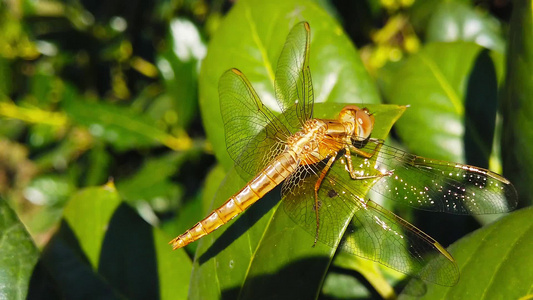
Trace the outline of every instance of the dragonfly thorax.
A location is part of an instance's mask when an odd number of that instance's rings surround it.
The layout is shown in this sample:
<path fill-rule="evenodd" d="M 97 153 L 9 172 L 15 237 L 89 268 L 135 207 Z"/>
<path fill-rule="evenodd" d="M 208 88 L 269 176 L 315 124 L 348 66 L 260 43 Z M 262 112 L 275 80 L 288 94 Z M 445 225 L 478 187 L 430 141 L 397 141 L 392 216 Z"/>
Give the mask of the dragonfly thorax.
<path fill-rule="evenodd" d="M 323 120 L 315 119 L 310 119 L 305 122 L 301 130 L 290 136 L 287 141 L 287 147 L 296 157 L 300 157 L 303 164 L 308 164 L 315 163 L 323 159 L 320 154 L 320 146 L 321 142 L 324 138 L 327 129 L 327 125 Z"/>

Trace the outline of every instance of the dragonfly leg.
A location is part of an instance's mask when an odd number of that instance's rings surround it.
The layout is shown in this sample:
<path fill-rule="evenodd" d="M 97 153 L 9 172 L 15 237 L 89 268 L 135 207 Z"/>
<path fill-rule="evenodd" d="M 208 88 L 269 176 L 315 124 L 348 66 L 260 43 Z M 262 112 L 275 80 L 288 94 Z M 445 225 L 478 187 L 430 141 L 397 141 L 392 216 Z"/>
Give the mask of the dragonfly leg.
<path fill-rule="evenodd" d="M 328 171 L 334 162 L 336 158 L 336 155 L 332 155 L 330 159 L 328 161 L 325 167 L 323 168 L 317 181 L 315 184 L 314 190 L 315 198 L 315 203 L 316 227 L 316 232 L 315 237 L 314 244 L 313 246 L 317 244 L 318 239 L 319 229 L 319 208 L 318 191 L 320 188 L 321 184 L 325 177 Z"/>
<path fill-rule="evenodd" d="M 354 170 L 351 157 L 351 152 L 352 148 L 355 148 L 357 154 L 358 153 L 360 152 L 370 156 L 368 157 L 364 156 L 364 157 L 369 158 L 373 156 L 374 154 L 378 152 L 381 147 L 382 144 L 380 143 L 373 152 L 372 154 L 364 152 L 359 149 L 356 148 L 352 145 L 346 147 L 345 150 L 346 150 L 344 155 L 346 160 L 344 160 L 344 158 L 341 158 L 347 168 L 347 170 L 349 173 L 351 178 L 355 180 L 371 179 L 376 178 L 380 178 L 385 176 L 389 176 L 393 174 L 393 171 L 388 171 L 384 173 L 379 173 L 376 175 L 369 175 L 361 176 L 357 174 Z"/>
<path fill-rule="evenodd" d="M 348 147 L 346 148 L 347 152 L 351 152 L 368 159 L 372 157 L 381 150 L 381 148 L 383 144 L 383 140 L 372 139 L 368 142 L 371 143 L 375 143 L 376 147 L 370 152 L 363 151 L 362 149 L 358 148 L 352 144 L 348 143 L 347 145 Z"/>

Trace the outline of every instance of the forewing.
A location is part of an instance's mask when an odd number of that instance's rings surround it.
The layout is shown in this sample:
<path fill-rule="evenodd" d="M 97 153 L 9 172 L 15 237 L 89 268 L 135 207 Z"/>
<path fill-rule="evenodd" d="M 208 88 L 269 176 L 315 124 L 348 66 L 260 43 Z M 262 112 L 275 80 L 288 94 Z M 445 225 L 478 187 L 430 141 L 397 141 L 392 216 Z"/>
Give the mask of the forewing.
<path fill-rule="evenodd" d="M 375 261 L 400 272 L 442 285 L 453 285 L 458 279 L 457 267 L 447 252 L 431 238 L 404 220 L 369 200 L 364 201 L 364 196 L 374 179 L 352 180 L 341 164 L 337 164 L 331 169 L 318 190 L 318 205 L 315 202 L 314 189 L 325 162 L 310 166 L 301 166 L 286 182 L 282 190 L 284 197 L 283 207 L 290 217 L 312 235 L 316 235 L 317 226 L 315 206 L 318 206 L 319 220 L 318 240 L 332 247 L 338 247 L 341 237 L 345 234 L 339 247 L 348 252 Z"/>
<path fill-rule="evenodd" d="M 312 118 L 313 103 L 314 99 L 311 75 L 309 67 L 310 29 L 308 22 L 301 22 L 294 26 L 288 36 L 279 58 L 276 71 L 275 86 L 276 98 L 284 114 L 284 119 L 290 130 L 294 132 L 300 129 L 305 121 Z"/>
<path fill-rule="evenodd" d="M 246 180 L 255 175 L 261 170 L 284 149 L 283 141 L 285 141 L 289 133 L 286 128 L 261 101 L 253 88 L 242 72 L 236 69 L 230 69 L 221 76 L 219 83 L 219 95 L 221 112 L 224 124 L 227 150 L 231 157 L 236 163 L 240 175 Z"/>
<path fill-rule="evenodd" d="M 392 175 L 382 178 L 371 189 L 387 198 L 418 209 L 458 214 L 479 214 L 502 213 L 513 209 L 517 204 L 517 194 L 511 183 L 500 175 L 485 169 L 471 166 L 420 157 L 386 145 L 382 145 L 374 167 L 382 172 L 392 171 Z M 375 151 L 377 145 L 383 144 L 381 140 L 371 140 L 362 150 L 368 153 Z"/>

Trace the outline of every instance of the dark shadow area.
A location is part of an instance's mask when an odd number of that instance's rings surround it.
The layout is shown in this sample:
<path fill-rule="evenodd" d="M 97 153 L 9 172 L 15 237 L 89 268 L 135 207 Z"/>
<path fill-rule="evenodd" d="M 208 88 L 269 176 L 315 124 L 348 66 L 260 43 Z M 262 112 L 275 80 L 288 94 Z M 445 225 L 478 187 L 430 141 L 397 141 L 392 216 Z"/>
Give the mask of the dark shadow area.
<path fill-rule="evenodd" d="M 351 277 L 356 278 L 357 281 L 363 285 L 370 294 L 370 296 L 363 298 L 359 297 L 347 298 L 342 298 L 342 300 L 356 300 L 365 299 L 378 300 L 383 299 L 376 291 L 373 287 L 367 280 L 366 278 L 356 271 L 347 269 L 341 268 L 335 266 L 331 266 L 327 273 L 334 273 L 347 275 Z M 340 300 L 340 298 L 323 295 L 321 294 L 319 298 L 321 300 Z"/>
<path fill-rule="evenodd" d="M 93 271 L 78 242 L 72 230 L 66 222 L 62 221 L 59 231 L 54 235 L 41 254 L 38 262 L 33 271 L 29 286 L 27 299 L 119 299 L 124 298 L 114 291 L 103 278 Z"/>
<path fill-rule="evenodd" d="M 330 261 L 328 257 L 314 257 L 300 260 L 292 263 L 275 273 L 262 275 L 249 278 L 245 283 L 242 290 L 238 287 L 222 291 L 222 295 L 221 299 L 227 300 L 240 298 L 243 299 L 290 299 L 294 300 L 301 299 L 315 299 L 317 287 L 321 285 L 323 275 Z"/>
<path fill-rule="evenodd" d="M 104 239 L 98 268 L 98 272 L 115 288 L 129 299 L 159 299 L 159 287 L 156 257 L 152 228 L 131 208 L 123 202 L 116 210 L 109 224 L 109 228 Z"/>
<path fill-rule="evenodd" d="M 198 259 L 200 265 L 201 265 L 217 255 L 241 236 L 254 225 L 279 202 L 280 187 L 277 187 L 260 199 L 247 210 L 240 215 L 215 241 Z"/>
<path fill-rule="evenodd" d="M 472 165 L 487 168 L 492 148 L 498 103 L 498 86 L 495 68 L 487 48 L 479 52 L 469 77 L 468 82 L 465 100 L 465 118 L 464 122 L 465 126 L 464 142 L 466 162 Z"/>
<path fill-rule="evenodd" d="M 400 299 L 417 299 L 427 294 L 427 284 L 423 281 L 417 278 L 410 278 L 406 280 L 405 280 L 403 286 L 402 284 L 403 289 L 401 293 Z"/>
<path fill-rule="evenodd" d="M 471 216 L 467 215 L 457 215 L 426 211 L 413 210 L 415 220 L 412 224 L 416 224 L 418 228 L 436 240 L 446 248 L 451 244 L 461 238 L 465 235 L 479 228 L 480 226 L 478 222 Z"/>
<path fill-rule="evenodd" d="M 113 215 L 103 242 L 99 261 L 98 272 L 93 269 L 88 259 L 85 255 L 76 236 L 66 221 L 62 221 L 59 231 L 54 235 L 43 251 L 31 277 L 28 298 L 29 299 L 160 299 L 156 257 L 153 238 L 152 227 L 139 217 L 137 213 L 124 202 L 116 210 Z"/>
<path fill-rule="evenodd" d="M 75 26 L 70 19 L 59 16 L 44 17 L 34 13 L 27 17 L 27 23 L 38 39 L 52 42 L 58 46 L 64 55 L 76 55 L 83 54 L 84 60 L 78 59 L 71 63 L 65 64 L 59 74 L 63 79 L 72 83 L 81 90 L 96 90 L 100 96 L 105 96 L 106 92 L 111 89 L 113 68 L 117 67 L 117 62 L 111 57 L 102 53 L 108 53 L 120 44 L 125 37 L 131 44 L 132 55 L 141 57 L 149 61 L 154 61 L 156 53 L 154 46 L 158 41 L 162 40 L 167 32 L 166 26 L 153 17 L 156 6 L 155 1 L 141 1 L 137 0 L 131 1 L 122 0 L 102 1 L 92 1 L 84 0 L 79 2 L 90 13 L 94 23 L 103 27 L 110 23 L 113 18 L 121 17 L 128 25 L 121 35 L 98 36 L 90 30 L 80 30 L 79 26 Z M 133 91 L 140 92 L 140 87 L 155 80 L 144 75 L 132 68 L 123 68 L 127 79 L 128 88 Z M 78 20 L 74 15 L 72 20 Z"/>
<path fill-rule="evenodd" d="M 351 39 L 356 45 L 359 48 L 372 41 L 370 35 L 373 29 L 374 28 L 383 26 L 384 18 L 381 17 L 381 12 L 372 9 L 369 5 L 368 1 L 349 1 L 335 0 L 331 2 L 335 7 L 337 12 L 341 18 L 344 29 Z M 358 20 L 358 22 L 351 22 L 351 20 Z"/>

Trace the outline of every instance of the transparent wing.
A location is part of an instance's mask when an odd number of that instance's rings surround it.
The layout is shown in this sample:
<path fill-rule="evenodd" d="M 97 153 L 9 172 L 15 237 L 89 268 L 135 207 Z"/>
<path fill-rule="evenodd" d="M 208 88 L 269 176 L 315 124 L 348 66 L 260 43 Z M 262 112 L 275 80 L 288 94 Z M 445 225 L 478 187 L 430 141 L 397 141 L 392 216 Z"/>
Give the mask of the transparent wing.
<path fill-rule="evenodd" d="M 315 237 L 317 226 L 316 218 L 314 188 L 320 173 L 327 162 L 323 161 L 315 165 L 309 166 L 301 166 L 283 183 L 282 190 L 282 205 L 289 216 L 298 224 Z M 321 189 L 318 191 L 319 201 L 318 205 L 319 209 L 319 240 L 328 245 L 336 247 L 353 215 L 358 208 L 358 205 L 348 198 L 340 198 L 339 201 L 331 201 L 328 192 L 332 189 Z M 330 185 L 329 181 L 322 184 Z"/>
<path fill-rule="evenodd" d="M 310 29 L 308 22 L 301 22 L 294 26 L 288 36 L 279 58 L 276 71 L 275 86 L 276 97 L 279 105 L 284 113 L 284 119 L 289 128 L 293 133 L 301 128 L 304 122 L 312 117 L 313 103 L 314 99 L 311 75 L 309 65 Z"/>
<path fill-rule="evenodd" d="M 339 247 L 348 252 L 377 262 L 401 272 L 431 282 L 443 285 L 452 285 L 457 281 L 459 274 L 456 266 L 451 257 L 438 243 L 406 221 L 386 210 L 370 200 L 364 201 L 362 196 L 374 180 L 370 179 L 353 181 L 341 165 L 337 164 L 330 171 L 318 190 L 318 202 L 319 221 L 318 240 L 335 248 L 346 231 L 344 238 Z M 325 162 L 310 166 L 302 166 L 287 180 L 282 190 L 285 197 L 283 206 L 288 215 L 311 234 L 315 236 L 317 227 L 314 194 L 314 188 Z"/>
<path fill-rule="evenodd" d="M 459 280 L 459 272 L 453 259 L 447 251 L 436 241 L 414 226 L 393 213 L 385 209 L 369 199 L 355 213 L 345 235 L 340 247 L 345 251 L 380 263 L 395 270 L 420 278 L 426 281 L 446 286 L 453 286 Z"/>
<path fill-rule="evenodd" d="M 223 74 L 219 81 L 219 95 L 221 112 L 224 124 L 227 150 L 231 157 L 236 163 L 240 175 L 246 180 L 255 175 L 285 148 L 283 143 L 290 134 L 286 128 L 261 101 L 253 88 L 242 72 L 236 69 L 230 69 Z"/>
<path fill-rule="evenodd" d="M 375 183 L 371 189 L 387 198 L 418 209 L 457 214 L 486 214 L 507 212 L 517 206 L 517 196 L 516 191 L 510 182 L 502 176 L 488 170 L 472 166 L 430 159 L 410 154 L 396 148 L 384 145 L 381 140 L 372 139 L 361 150 L 367 153 L 372 153 L 378 151 L 375 164 L 367 164 L 365 168 L 371 167 L 380 172 L 392 171 L 392 175 L 384 177 Z M 354 163 L 354 168 L 359 168 L 366 159 L 356 155 L 356 159 Z"/>
<path fill-rule="evenodd" d="M 293 27 L 287 38 L 278 61 L 275 84 L 276 96 L 279 105 L 283 113 L 278 119 L 262 102 L 246 77 L 237 69 L 228 70 L 221 78 L 219 84 L 219 91 L 221 110 L 225 128 L 226 142 L 229 154 L 236 163 L 240 175 L 245 179 L 255 175 L 268 163 L 284 149 L 284 143 L 289 135 L 301 129 L 305 121 L 312 117 L 313 99 L 313 91 L 308 61 L 310 36 L 310 28 L 308 23 L 302 22 Z"/>

